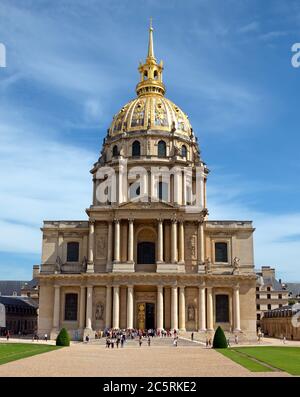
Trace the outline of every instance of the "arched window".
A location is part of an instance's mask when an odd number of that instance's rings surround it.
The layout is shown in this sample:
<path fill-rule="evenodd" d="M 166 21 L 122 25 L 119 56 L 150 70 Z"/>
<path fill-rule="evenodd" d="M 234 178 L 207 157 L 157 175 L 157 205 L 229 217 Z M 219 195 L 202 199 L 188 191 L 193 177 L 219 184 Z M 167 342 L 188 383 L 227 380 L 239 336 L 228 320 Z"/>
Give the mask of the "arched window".
<path fill-rule="evenodd" d="M 158 142 L 158 157 L 166 157 L 166 143 L 162 140 Z"/>
<path fill-rule="evenodd" d="M 117 157 L 119 155 L 118 146 L 116 145 L 114 146 L 113 147 L 113 157 Z"/>
<path fill-rule="evenodd" d="M 132 156 L 137 157 L 141 156 L 140 155 L 140 142 L 138 141 L 134 141 L 132 145 Z"/>
<path fill-rule="evenodd" d="M 220 322 L 224 323 L 229 322 L 229 300 L 228 295 L 216 295 L 216 322 Z"/>
<path fill-rule="evenodd" d="M 184 144 L 181 148 L 181 155 L 183 158 L 187 158 L 187 148 Z"/>
<path fill-rule="evenodd" d="M 79 260 L 79 243 L 77 242 L 68 242 L 67 245 L 67 262 L 78 262 Z"/>
<path fill-rule="evenodd" d="M 70 293 L 65 295 L 65 320 L 68 321 L 77 321 L 77 315 L 78 299 L 78 295 L 74 293 Z"/>
<path fill-rule="evenodd" d="M 158 78 L 158 73 L 155 69 L 154 74 L 154 79 L 157 80 Z"/>

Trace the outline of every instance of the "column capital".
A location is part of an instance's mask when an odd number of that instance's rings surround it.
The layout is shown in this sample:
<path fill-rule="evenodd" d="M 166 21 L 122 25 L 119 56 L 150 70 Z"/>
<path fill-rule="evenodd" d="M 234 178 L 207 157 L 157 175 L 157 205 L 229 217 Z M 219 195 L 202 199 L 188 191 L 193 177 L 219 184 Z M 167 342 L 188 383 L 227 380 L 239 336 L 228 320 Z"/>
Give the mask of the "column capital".
<path fill-rule="evenodd" d="M 94 218 L 90 218 L 92 219 L 89 219 L 89 226 L 94 225 L 96 221 Z"/>
<path fill-rule="evenodd" d="M 133 217 L 129 217 L 128 220 L 129 223 L 133 223 L 134 222 L 134 218 Z"/>
<path fill-rule="evenodd" d="M 237 284 L 232 287 L 233 291 L 234 289 L 235 291 L 240 289 L 240 285 L 238 284 Z"/>
<path fill-rule="evenodd" d="M 120 219 L 118 218 L 114 218 L 114 220 L 113 220 L 115 224 L 116 224 L 120 223 Z"/>
<path fill-rule="evenodd" d="M 54 288 L 57 289 L 58 289 L 62 286 L 58 284 L 54 284 Z"/>

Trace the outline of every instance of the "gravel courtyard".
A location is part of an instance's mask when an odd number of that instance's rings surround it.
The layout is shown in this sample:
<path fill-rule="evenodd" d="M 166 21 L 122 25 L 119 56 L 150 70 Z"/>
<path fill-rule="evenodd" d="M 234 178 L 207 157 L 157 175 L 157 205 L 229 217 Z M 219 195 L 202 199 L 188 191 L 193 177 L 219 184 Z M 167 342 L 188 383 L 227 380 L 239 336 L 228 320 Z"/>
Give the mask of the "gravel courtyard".
<path fill-rule="evenodd" d="M 167 341 L 163 343 L 155 339 L 149 348 L 145 341 L 140 348 L 137 342 L 132 341 L 124 348 L 106 349 L 103 343 L 96 342 L 88 344 L 79 343 L 73 344 L 69 347 L 8 363 L 0 366 L 0 376 L 19 376 L 23 377 L 40 376 L 52 377 L 63 376 L 72 376 L 76 377 L 85 376 L 107 377 L 132 376 L 154 376 L 158 377 L 177 376 L 183 377 L 198 376 L 290 376 L 285 372 L 267 372 L 253 373 L 213 350 L 207 349 L 198 343 L 180 340 L 177 348 Z"/>

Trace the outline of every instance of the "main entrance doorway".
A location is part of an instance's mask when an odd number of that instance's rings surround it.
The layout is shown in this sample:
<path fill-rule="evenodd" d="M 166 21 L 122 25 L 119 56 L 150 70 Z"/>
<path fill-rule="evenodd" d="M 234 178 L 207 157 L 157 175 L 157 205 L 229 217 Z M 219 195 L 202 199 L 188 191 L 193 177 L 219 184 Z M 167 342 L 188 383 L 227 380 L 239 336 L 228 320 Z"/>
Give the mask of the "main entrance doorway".
<path fill-rule="evenodd" d="M 139 329 L 154 329 L 155 327 L 155 304 L 153 303 L 138 303 L 137 306 L 137 325 Z"/>

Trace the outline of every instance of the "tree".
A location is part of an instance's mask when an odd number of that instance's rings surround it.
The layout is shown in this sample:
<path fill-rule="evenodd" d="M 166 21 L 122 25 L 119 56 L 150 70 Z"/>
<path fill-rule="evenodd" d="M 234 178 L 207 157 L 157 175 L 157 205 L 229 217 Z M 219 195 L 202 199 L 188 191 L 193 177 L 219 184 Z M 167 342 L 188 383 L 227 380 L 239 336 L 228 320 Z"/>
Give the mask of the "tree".
<path fill-rule="evenodd" d="M 228 344 L 223 330 L 219 325 L 215 333 L 213 341 L 213 348 L 227 348 L 228 346 Z"/>
<path fill-rule="evenodd" d="M 64 328 L 62 328 L 59 333 L 56 339 L 56 345 L 59 346 L 69 346 L 70 344 L 70 337 L 66 329 Z"/>

